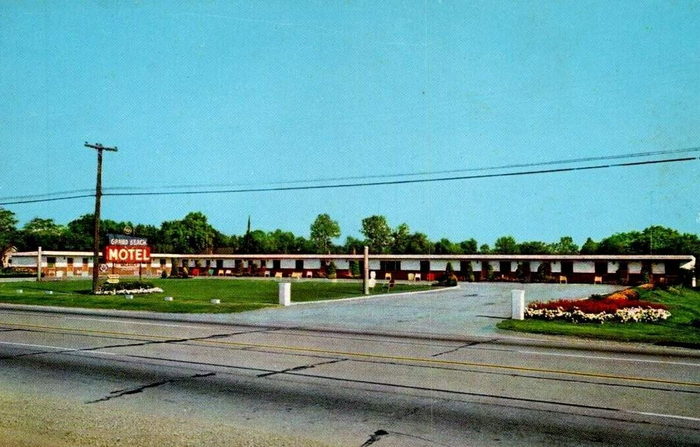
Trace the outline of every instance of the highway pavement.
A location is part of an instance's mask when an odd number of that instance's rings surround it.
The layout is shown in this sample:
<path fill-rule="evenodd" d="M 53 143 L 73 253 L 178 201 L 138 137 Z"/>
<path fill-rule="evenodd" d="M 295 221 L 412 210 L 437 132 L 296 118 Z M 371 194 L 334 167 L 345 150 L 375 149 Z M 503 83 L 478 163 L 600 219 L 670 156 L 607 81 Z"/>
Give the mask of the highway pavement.
<path fill-rule="evenodd" d="M 512 343 L 498 337 L 463 337 L 459 340 L 375 335 L 308 328 L 276 327 L 255 322 L 234 324 L 160 321 L 99 316 L 5 310 L 0 310 L 0 430 L 7 445 L 204 445 L 355 446 L 630 445 L 700 445 L 700 359 L 696 351 L 628 352 L 597 349 L 597 345 L 583 346 L 541 346 Z"/>

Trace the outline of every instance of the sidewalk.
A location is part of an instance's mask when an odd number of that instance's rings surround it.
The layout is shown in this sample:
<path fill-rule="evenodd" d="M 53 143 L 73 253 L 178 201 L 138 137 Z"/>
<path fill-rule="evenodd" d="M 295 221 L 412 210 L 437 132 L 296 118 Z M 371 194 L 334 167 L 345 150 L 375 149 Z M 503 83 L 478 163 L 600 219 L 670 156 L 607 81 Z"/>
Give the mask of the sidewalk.
<path fill-rule="evenodd" d="M 695 357 L 700 357 L 700 351 L 684 348 L 666 347 L 640 343 L 626 343 L 504 331 L 496 328 L 496 323 L 510 316 L 510 289 L 525 288 L 526 301 L 585 296 L 591 293 L 607 293 L 606 286 L 478 283 L 463 284 L 456 288 L 431 292 L 384 295 L 366 298 L 307 303 L 301 303 L 285 308 L 265 309 L 233 314 L 191 314 L 68 308 L 60 307 L 0 304 L 0 310 L 9 310 L 169 321 L 179 322 L 293 329 L 339 333 L 464 342 L 487 342 L 493 344 L 554 347 L 564 349 Z"/>

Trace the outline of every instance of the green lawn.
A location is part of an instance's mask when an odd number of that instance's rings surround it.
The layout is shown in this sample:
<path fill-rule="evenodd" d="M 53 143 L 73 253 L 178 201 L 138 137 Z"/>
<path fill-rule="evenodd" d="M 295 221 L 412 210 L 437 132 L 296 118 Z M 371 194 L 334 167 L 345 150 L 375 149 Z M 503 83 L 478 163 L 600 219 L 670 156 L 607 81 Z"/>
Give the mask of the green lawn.
<path fill-rule="evenodd" d="M 164 290 L 164 294 L 134 295 L 134 299 L 128 300 L 122 295 L 95 296 L 90 294 L 91 284 L 89 280 L 39 282 L 22 282 L 0 283 L 0 302 L 6 303 L 73 307 L 185 313 L 222 313 L 237 312 L 278 306 L 278 282 L 271 280 L 180 279 L 154 279 L 148 281 Z M 362 296 L 362 283 L 339 281 L 338 282 L 306 281 L 292 282 L 292 302 L 301 302 Z M 426 290 L 431 287 L 425 283 L 421 285 L 396 284 L 391 293 Z M 372 293 L 376 295 L 386 293 L 379 285 Z M 221 299 L 221 304 L 214 305 L 209 302 L 213 298 Z M 169 302 L 163 301 L 165 296 L 172 296 L 175 301 Z M 45 293 L 53 290 L 53 294 Z"/>
<path fill-rule="evenodd" d="M 667 305 L 672 315 L 668 320 L 656 323 L 613 323 L 607 322 L 603 324 L 585 323 L 572 323 L 560 321 L 546 321 L 537 319 L 515 320 L 505 320 L 498 324 L 497 328 L 526 332 L 559 335 L 569 335 L 573 336 L 621 341 L 654 343 L 653 344 L 700 348 L 700 289 L 678 288 L 677 292 L 656 290 L 648 291 L 640 290 L 640 299 L 645 300 L 659 302 Z"/>

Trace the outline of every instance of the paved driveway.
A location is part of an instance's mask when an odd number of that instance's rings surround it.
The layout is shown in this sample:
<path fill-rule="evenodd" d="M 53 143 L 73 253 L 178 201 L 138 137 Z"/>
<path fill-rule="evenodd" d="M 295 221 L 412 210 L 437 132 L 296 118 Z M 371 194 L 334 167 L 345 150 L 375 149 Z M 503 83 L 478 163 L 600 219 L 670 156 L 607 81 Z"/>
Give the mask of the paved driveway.
<path fill-rule="evenodd" d="M 301 304 L 279 309 L 265 309 L 237 314 L 209 316 L 226 321 L 253 324 L 262 324 L 377 332 L 406 333 L 427 336 L 434 335 L 457 336 L 491 336 L 501 333 L 495 326 L 501 319 L 510 317 L 511 295 L 510 291 L 517 288 L 524 289 L 526 302 L 555 299 L 586 297 L 593 293 L 608 293 L 620 287 L 601 285 L 582 285 L 490 283 L 462 283 L 455 289 L 408 294 L 395 294 L 378 297 L 316 303 Z M 292 285 L 292 302 L 295 295 Z"/>

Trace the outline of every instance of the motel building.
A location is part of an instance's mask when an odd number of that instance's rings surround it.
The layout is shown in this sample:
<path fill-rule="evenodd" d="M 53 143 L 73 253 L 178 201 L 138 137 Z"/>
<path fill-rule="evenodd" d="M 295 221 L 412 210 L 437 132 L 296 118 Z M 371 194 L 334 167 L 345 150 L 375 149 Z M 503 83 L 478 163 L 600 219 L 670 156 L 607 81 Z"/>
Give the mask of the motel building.
<path fill-rule="evenodd" d="M 483 254 L 463 255 L 370 255 L 368 259 L 370 271 L 380 280 L 434 281 L 444 272 L 449 261 L 459 280 L 490 281 L 545 281 L 561 283 L 615 283 L 640 284 L 645 276 L 654 282 L 673 284 L 682 282 L 695 267 L 695 258 L 690 255 L 487 255 Z M 132 264 L 104 263 L 100 264 L 100 275 L 143 276 L 160 277 L 164 272 L 169 275 L 174 267 L 180 273 L 186 272 L 191 276 L 227 277 L 231 276 L 283 278 L 324 278 L 331 261 L 336 265 L 337 278 L 351 278 L 352 263 L 357 263 L 358 271 L 362 272 L 364 265 L 363 255 L 273 254 L 210 254 L 194 255 L 159 253 L 151 253 L 149 262 Z M 10 259 L 10 267 L 19 273 L 41 274 L 44 279 L 88 278 L 92 276 L 93 253 L 80 251 L 39 251 L 15 252 Z"/>

